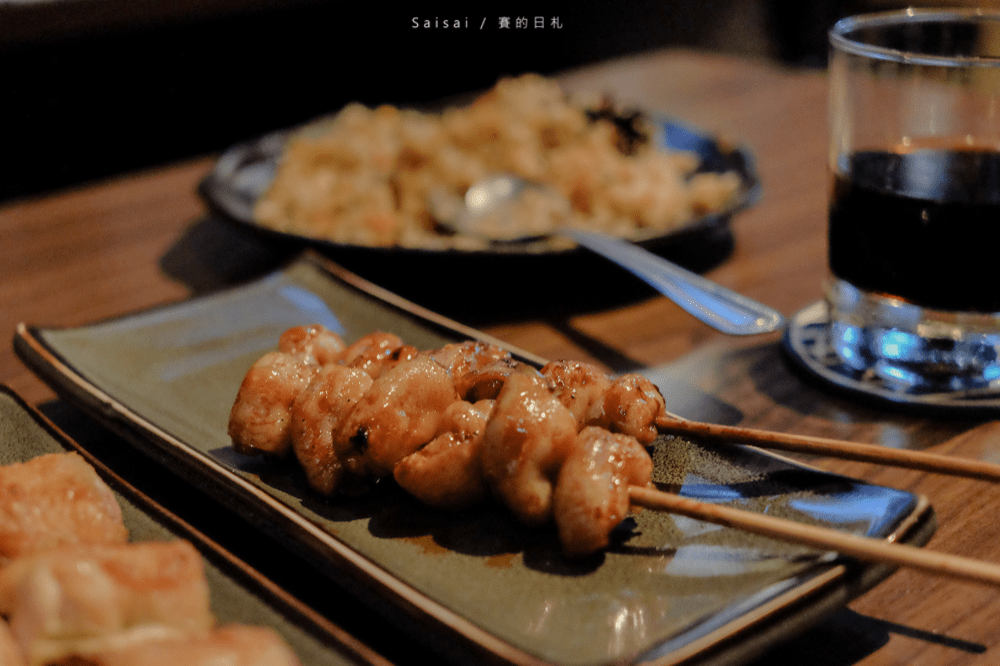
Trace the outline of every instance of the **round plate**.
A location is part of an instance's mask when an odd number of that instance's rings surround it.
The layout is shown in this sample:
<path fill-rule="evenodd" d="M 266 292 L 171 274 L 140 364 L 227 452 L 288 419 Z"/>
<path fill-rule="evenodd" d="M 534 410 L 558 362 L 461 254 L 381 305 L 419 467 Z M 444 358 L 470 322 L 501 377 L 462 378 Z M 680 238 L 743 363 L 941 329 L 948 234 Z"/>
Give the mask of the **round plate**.
<path fill-rule="evenodd" d="M 798 312 L 790 321 L 784 336 L 784 348 L 793 361 L 810 374 L 839 388 L 883 403 L 962 413 L 967 415 L 971 412 L 993 412 L 1000 409 L 1000 389 L 988 389 L 958 393 L 938 392 L 911 392 L 888 383 L 873 373 L 859 371 L 841 362 L 829 344 L 829 315 L 826 301 L 819 301 Z"/>
<path fill-rule="evenodd" d="M 232 219 L 271 234 L 320 246 L 341 248 L 362 246 L 343 244 L 303 235 L 272 230 L 259 224 L 254 218 L 254 208 L 257 201 L 267 190 L 274 178 L 280 157 L 290 136 L 298 130 L 287 129 L 265 135 L 254 140 L 236 145 L 224 152 L 213 169 L 200 183 L 199 191 L 209 204 Z M 724 147 L 713 139 L 686 125 L 670 120 L 656 120 L 660 127 L 660 144 L 665 149 L 694 152 L 700 159 L 699 172 L 735 172 L 741 178 L 738 193 L 732 204 L 719 212 L 696 219 L 674 231 L 652 235 L 636 235 L 628 239 L 652 249 L 674 237 L 681 238 L 695 236 L 706 229 L 725 222 L 734 213 L 755 203 L 760 194 L 760 184 L 751 155 L 745 149 Z M 542 243 L 501 243 L 484 250 L 431 250 L 415 248 L 369 248 L 375 249 L 412 252 L 420 254 L 544 254 L 571 252 L 577 250 L 555 249 Z"/>
<path fill-rule="evenodd" d="M 400 295 L 453 318 L 482 322 L 496 315 L 533 317 L 561 311 L 597 310 L 650 297 L 656 292 L 630 273 L 579 248 L 555 249 L 543 244 L 502 244 L 479 250 L 439 250 L 351 245 L 273 230 L 257 223 L 253 214 L 255 203 L 270 185 L 288 137 L 297 130 L 287 128 L 232 147 L 224 153 L 198 187 L 201 195 L 222 218 L 275 243 L 312 247 L 353 272 Z M 700 158 L 699 172 L 736 172 L 740 178 L 739 195 L 727 209 L 700 218 L 670 233 L 629 240 L 697 273 L 715 266 L 729 255 L 734 244 L 728 222 L 733 214 L 754 204 L 760 198 L 761 186 L 751 153 L 739 147 L 727 147 L 692 127 L 676 121 L 656 119 L 662 130 L 657 133 L 664 148 L 695 152 Z"/>

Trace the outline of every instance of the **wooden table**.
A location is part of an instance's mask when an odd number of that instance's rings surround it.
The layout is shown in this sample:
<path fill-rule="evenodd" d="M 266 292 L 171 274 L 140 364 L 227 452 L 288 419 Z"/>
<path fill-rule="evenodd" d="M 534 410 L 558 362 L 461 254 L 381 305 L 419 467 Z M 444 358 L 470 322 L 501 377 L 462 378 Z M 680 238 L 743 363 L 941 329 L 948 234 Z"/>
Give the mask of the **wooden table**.
<path fill-rule="evenodd" d="M 213 218 L 195 193 L 196 185 L 213 164 L 214 155 L 0 208 L 0 327 L 11 336 L 18 321 L 47 326 L 73 326 L 179 300 L 264 273 L 283 259 Z M 711 278 L 790 314 L 818 299 L 825 274 L 826 122 L 826 78 L 822 72 L 786 70 L 769 63 L 682 51 L 662 51 L 564 74 L 569 88 L 606 91 L 682 118 L 752 150 L 763 182 L 763 198 L 732 221 L 736 247 L 729 258 L 708 273 Z M 488 322 L 486 332 L 543 357 L 593 360 L 614 371 L 648 368 L 663 378 L 669 408 L 688 417 L 917 449 L 927 449 L 977 459 L 1000 459 L 1000 427 L 990 421 L 934 418 L 864 404 L 802 379 L 784 361 L 777 336 L 737 340 L 713 332 L 658 296 L 610 309 L 544 318 Z M 1000 590 L 901 571 L 804 636 L 772 651 L 759 664 L 901 665 L 994 664 L 1000 647 Z M 929 496 L 937 512 L 940 527 L 928 547 L 970 557 L 1000 561 L 1000 522 L 995 519 L 1000 492 L 989 484 L 829 460 L 810 461 L 825 468 Z M 111 436 L 58 398 L 22 365 L 9 346 L 0 356 L 0 379 L 80 440 Z M 345 625 L 366 639 L 385 640 L 382 629 L 368 634 L 359 619 L 344 618 Z"/>

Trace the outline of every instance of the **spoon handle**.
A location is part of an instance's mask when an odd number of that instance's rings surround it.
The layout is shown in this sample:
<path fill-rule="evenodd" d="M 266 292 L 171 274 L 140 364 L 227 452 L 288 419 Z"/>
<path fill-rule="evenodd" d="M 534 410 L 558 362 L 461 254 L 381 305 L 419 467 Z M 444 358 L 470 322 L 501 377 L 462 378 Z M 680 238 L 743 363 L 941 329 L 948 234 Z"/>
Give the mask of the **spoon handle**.
<path fill-rule="evenodd" d="M 766 333 L 781 329 L 785 323 L 784 317 L 777 311 L 704 278 L 634 244 L 601 234 L 573 229 L 559 229 L 558 233 L 573 239 L 580 245 L 618 264 L 655 288 L 701 321 L 723 332 L 734 335 L 748 335 Z"/>

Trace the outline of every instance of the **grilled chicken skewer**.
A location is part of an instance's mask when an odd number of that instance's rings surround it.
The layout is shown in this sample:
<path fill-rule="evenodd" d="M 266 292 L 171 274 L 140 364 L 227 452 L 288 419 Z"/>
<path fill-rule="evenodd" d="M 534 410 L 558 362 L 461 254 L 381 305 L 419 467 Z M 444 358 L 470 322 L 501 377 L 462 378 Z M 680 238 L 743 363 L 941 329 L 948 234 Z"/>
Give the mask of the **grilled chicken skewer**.
<path fill-rule="evenodd" d="M 404 490 L 426 504 L 448 510 L 464 509 L 491 496 L 506 506 L 521 522 L 532 527 L 554 521 L 565 553 L 576 557 L 607 547 L 611 532 L 634 506 L 666 510 L 774 537 L 872 560 L 1000 584 L 1000 569 L 988 564 L 813 527 L 663 493 L 651 485 L 652 462 L 645 447 L 664 431 L 834 455 L 840 450 L 869 461 L 899 460 L 898 451 L 878 458 L 873 447 L 686 421 L 668 413 L 660 391 L 646 378 L 631 374 L 611 379 L 593 365 L 564 361 L 551 362 L 539 370 L 518 362 L 498 347 L 474 341 L 421 352 L 384 333 L 374 334 L 346 348 L 332 332 L 311 328 L 281 337 L 310 344 L 284 345 L 287 384 L 298 382 L 303 369 L 312 379 L 289 401 L 285 390 L 268 392 L 270 383 L 259 383 L 252 368 L 234 405 L 230 430 L 237 450 L 250 451 L 254 448 L 238 438 L 247 430 L 247 403 L 281 402 L 281 408 L 261 411 L 282 416 L 264 425 L 288 440 L 314 490 L 329 496 L 349 481 L 392 476 Z M 921 455 L 907 465 L 951 474 L 955 466 L 931 464 L 940 456 Z M 261 450 L 272 455 L 281 448 L 265 444 Z M 325 359 L 311 351 L 312 347 L 324 351 Z M 983 472 L 974 478 L 993 478 Z"/>

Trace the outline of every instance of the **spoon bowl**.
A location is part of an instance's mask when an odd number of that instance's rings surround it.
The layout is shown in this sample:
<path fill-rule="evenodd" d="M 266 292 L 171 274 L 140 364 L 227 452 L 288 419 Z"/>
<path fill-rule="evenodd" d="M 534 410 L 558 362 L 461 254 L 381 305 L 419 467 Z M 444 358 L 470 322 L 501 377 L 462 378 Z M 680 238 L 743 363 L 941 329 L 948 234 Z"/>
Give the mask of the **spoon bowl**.
<path fill-rule="evenodd" d="M 774 309 L 741 295 L 629 242 L 605 234 L 561 225 L 558 219 L 569 212 L 569 202 L 549 188 L 511 175 L 497 175 L 474 183 L 467 191 L 463 201 L 449 201 L 441 197 L 431 196 L 430 207 L 438 223 L 459 233 L 499 242 L 524 242 L 546 236 L 562 236 L 620 266 L 646 282 L 704 323 L 722 332 L 733 335 L 752 335 L 773 332 L 784 328 L 785 318 Z M 536 199 L 538 213 L 522 217 L 515 227 L 513 206 L 523 204 L 528 197 Z M 528 228 L 522 225 L 528 219 Z"/>

